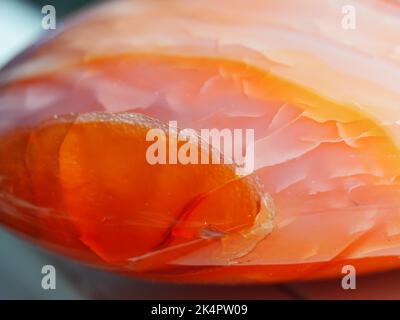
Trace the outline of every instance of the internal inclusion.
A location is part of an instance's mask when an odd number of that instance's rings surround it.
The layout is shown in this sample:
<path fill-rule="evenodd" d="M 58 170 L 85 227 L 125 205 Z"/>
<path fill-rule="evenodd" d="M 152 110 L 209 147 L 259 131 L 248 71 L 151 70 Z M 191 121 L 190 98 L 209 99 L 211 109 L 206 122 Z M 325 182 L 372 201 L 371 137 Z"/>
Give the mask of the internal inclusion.
<path fill-rule="evenodd" d="M 201 202 L 213 196 L 217 192 L 242 179 L 248 179 L 248 182 L 257 194 L 258 200 L 258 212 L 251 227 L 243 229 L 242 225 L 223 232 L 209 225 L 201 229 L 196 239 L 175 245 L 170 246 L 162 244 L 150 252 L 140 256 L 129 258 L 130 268 L 135 269 L 140 268 L 141 263 L 145 260 L 147 265 L 153 257 L 156 259 L 161 255 L 170 253 L 183 248 L 192 246 L 211 239 L 219 241 L 219 254 L 209 259 L 219 264 L 228 265 L 239 263 L 235 260 L 241 258 L 248 254 L 254 249 L 258 242 L 262 241 L 273 229 L 273 221 L 275 214 L 275 209 L 271 197 L 263 192 L 256 176 L 252 176 L 250 171 L 237 170 L 238 165 L 234 160 L 225 164 L 232 168 L 236 174 L 234 179 L 227 181 L 222 185 L 192 200 L 194 206 L 187 204 L 183 212 L 180 214 L 181 220 L 189 215 Z M 121 112 L 113 115 L 114 121 L 120 121 L 144 125 L 159 129 L 163 133 L 168 130 L 169 133 L 173 132 L 173 138 L 177 138 L 179 130 L 176 125 L 165 124 L 158 120 L 142 114 Z M 203 136 L 196 135 L 196 140 L 201 142 L 195 146 L 200 145 L 202 152 L 207 155 L 211 150 L 211 155 L 212 159 L 216 158 L 220 160 L 225 158 L 220 149 L 204 140 Z M 97 118 L 99 114 L 86 114 L 83 118 L 79 117 L 78 121 L 86 121 L 93 115 Z M 104 113 L 99 116 L 109 118 L 110 114 Z M 194 141 L 189 137 L 188 142 Z M 192 130 L 188 134 L 194 134 Z M 222 163 L 217 160 L 217 164 Z M 175 225 L 179 225 L 179 220 Z M 174 228 L 172 227 L 171 234 Z"/>
<path fill-rule="evenodd" d="M 180 218 L 190 215 L 190 210 L 194 210 L 202 201 L 210 200 L 218 192 L 243 179 L 247 179 L 245 186 L 254 192 L 257 200 L 258 210 L 251 225 L 237 225 L 228 230 L 221 231 L 211 225 L 205 225 L 194 239 L 175 245 L 160 245 L 149 252 L 140 256 L 133 257 L 127 260 L 123 267 L 134 271 L 141 270 L 151 271 L 153 257 L 159 266 L 160 256 L 167 255 L 161 261 L 167 264 L 173 263 L 174 259 L 180 258 L 178 250 L 184 247 L 188 248 L 199 243 L 206 244 L 200 250 L 212 248 L 214 253 L 209 255 L 210 265 L 224 265 L 237 264 L 236 259 L 244 257 L 254 249 L 256 245 L 270 233 L 273 227 L 274 207 L 272 201 L 269 196 L 263 194 L 262 189 L 254 175 L 239 176 L 235 175 L 233 179 L 225 182 L 221 185 L 189 201 L 194 203 L 194 207 L 186 204 L 185 208 L 192 208 L 181 213 Z M 32 130 L 49 126 L 59 123 L 67 124 L 69 128 L 61 140 L 62 145 L 70 129 L 77 123 L 106 122 L 126 123 L 137 126 L 142 126 L 148 128 L 159 128 L 165 131 L 169 128 L 166 124 L 142 114 L 125 112 L 121 113 L 113 113 L 97 112 L 94 113 L 58 115 L 44 121 Z M 60 218 L 68 219 L 72 224 L 79 223 L 72 216 L 64 212 L 52 212 Z M 39 218 L 44 216 L 42 210 L 31 210 L 32 219 L 36 214 Z M 231 169 L 235 173 L 236 164 L 225 165 Z M 31 223 L 38 223 L 34 218 Z M 196 253 L 197 248 L 190 253 Z M 32 203 L 32 207 L 38 208 Z M 173 225 L 170 232 L 173 232 Z M 175 226 L 180 222 L 178 220 Z"/>
<path fill-rule="evenodd" d="M 259 242 L 263 240 L 273 230 L 273 221 L 275 214 L 275 209 L 271 197 L 263 192 L 256 176 L 248 174 L 236 175 L 234 179 L 227 181 L 222 185 L 190 201 L 196 204 L 193 206 L 187 204 L 175 226 L 202 202 L 211 197 L 217 192 L 242 179 L 248 179 L 248 182 L 257 194 L 259 211 L 255 217 L 253 225 L 248 228 L 243 229 L 243 226 L 236 226 L 230 230 L 222 232 L 210 225 L 208 225 L 201 229 L 196 239 L 170 246 L 168 244 L 168 236 L 165 240 L 165 245 L 161 244 L 153 250 L 145 254 L 128 259 L 129 265 L 129 269 L 142 271 L 152 265 L 152 259 L 159 261 L 160 256 L 167 255 L 164 262 L 168 264 L 173 264 L 169 257 L 170 254 L 183 248 L 188 248 L 207 241 L 215 240 L 205 246 L 205 251 L 212 245 L 217 251 L 217 255 L 210 257 L 210 263 L 218 265 L 230 265 L 239 263 L 235 259 L 242 258 L 251 252 Z M 105 121 L 124 122 L 130 124 L 143 126 L 147 128 L 159 129 L 164 132 L 171 130 L 179 131 L 177 127 L 173 127 L 156 119 L 150 117 L 143 114 L 126 112 L 116 113 L 97 112 L 93 113 L 82 114 L 77 117 L 76 122 Z M 211 150 L 211 154 L 219 158 L 223 158 L 221 151 L 212 145 L 208 145 L 207 141 L 203 141 L 201 136 L 197 135 L 198 141 L 201 141 L 200 146 L 208 151 Z M 235 172 L 242 171 L 235 169 L 239 166 L 234 162 L 231 164 L 225 164 Z M 172 234 L 174 226 L 172 226 L 170 234 Z"/>

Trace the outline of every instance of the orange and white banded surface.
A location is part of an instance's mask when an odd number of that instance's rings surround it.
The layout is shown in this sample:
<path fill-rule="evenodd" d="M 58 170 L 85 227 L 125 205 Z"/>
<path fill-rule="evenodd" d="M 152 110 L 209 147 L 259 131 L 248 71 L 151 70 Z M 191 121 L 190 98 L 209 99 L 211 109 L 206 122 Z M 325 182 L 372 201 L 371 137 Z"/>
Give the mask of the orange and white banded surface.
<path fill-rule="evenodd" d="M 0 222 L 61 253 L 105 268 L 148 278 L 187 282 L 233 283 L 241 282 L 275 282 L 341 276 L 342 265 L 353 264 L 359 273 L 382 271 L 400 267 L 400 77 L 400 6 L 397 1 L 359 0 L 295 0 L 145 1 L 109 2 L 72 17 L 55 34 L 34 46 L 7 66 L 0 74 Z M 151 165 L 145 161 L 146 133 L 151 127 L 164 129 L 169 120 L 176 120 L 184 128 L 255 129 L 255 171 L 249 176 L 236 176 L 234 165 Z M 343 28 L 344 6 L 355 9 L 355 29 Z"/>

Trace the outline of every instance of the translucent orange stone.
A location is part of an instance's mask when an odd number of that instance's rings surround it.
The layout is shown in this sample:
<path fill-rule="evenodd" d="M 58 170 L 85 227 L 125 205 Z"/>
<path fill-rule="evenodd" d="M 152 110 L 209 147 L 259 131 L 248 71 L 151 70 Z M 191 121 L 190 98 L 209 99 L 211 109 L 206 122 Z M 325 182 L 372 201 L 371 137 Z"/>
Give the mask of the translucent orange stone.
<path fill-rule="evenodd" d="M 155 120 L 139 114 L 127 113 L 112 114 L 93 113 L 77 116 L 60 116 L 48 121 L 29 131 L 17 131 L 1 139 L 2 160 L 0 169 L 5 179 L 3 184 L 5 200 L 19 210 L 18 215 L 6 211 L 4 223 L 68 254 L 92 261 L 92 253 L 111 265 L 134 270 L 152 262 L 145 270 L 165 267 L 171 260 L 187 251 L 215 242 L 221 243 L 219 258 L 228 261 L 246 252 L 260 237 L 264 237 L 270 230 L 273 211 L 265 200 L 260 188 L 252 177 L 240 177 L 236 175 L 234 166 L 222 164 L 189 165 L 175 164 L 149 164 L 145 155 L 150 142 L 146 141 L 146 134 L 152 128 L 167 129 Z M 264 218 L 263 225 L 258 223 Z"/>
<path fill-rule="evenodd" d="M 399 62 L 374 42 L 365 48 L 362 44 L 372 39 L 363 28 L 352 33 L 352 39 L 344 42 L 340 32 L 334 28 L 337 22 L 321 1 L 310 1 L 331 27 L 315 29 L 312 18 L 298 8 L 289 20 L 285 14 L 290 10 L 286 2 L 237 0 L 238 6 L 222 1 L 231 11 L 220 10 L 213 1 L 178 1 L 170 10 L 158 2 L 122 1 L 101 7 L 81 19 L 66 24 L 65 30 L 27 53 L 0 72 L 0 223 L 60 253 L 94 265 L 141 277 L 171 281 L 224 283 L 288 281 L 342 276 L 342 266 L 353 264 L 359 274 L 400 268 L 400 165 L 399 94 L 393 85 L 398 76 Z M 146 138 L 150 129 L 165 131 L 165 146 L 184 144 L 168 136 L 169 121 L 177 121 L 180 129 L 191 128 L 198 134 L 203 129 L 254 130 L 254 173 L 238 175 L 238 163 L 181 164 L 151 164 L 145 156 L 152 142 Z M 386 5 L 382 4 L 367 14 L 371 19 L 387 14 Z M 389 48 L 398 34 L 382 27 Z M 204 151 L 204 145 L 195 145 L 193 150 Z M 383 71 L 386 75 L 375 77 L 369 75 Z"/>

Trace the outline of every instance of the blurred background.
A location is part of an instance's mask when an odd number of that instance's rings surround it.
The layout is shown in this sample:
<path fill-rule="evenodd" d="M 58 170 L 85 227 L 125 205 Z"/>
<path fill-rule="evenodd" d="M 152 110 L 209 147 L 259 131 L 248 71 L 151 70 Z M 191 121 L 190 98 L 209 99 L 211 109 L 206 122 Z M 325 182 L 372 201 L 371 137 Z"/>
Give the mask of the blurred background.
<path fill-rule="evenodd" d="M 224 286 L 195 286 L 162 284 L 155 282 L 143 281 L 100 271 L 54 255 L 44 251 L 34 245 L 21 240 L 4 229 L 0 229 L 0 299 L 186 299 L 400 299 L 400 272 L 394 272 L 364 277 L 357 277 L 357 290 L 342 290 L 341 285 L 341 279 L 308 283 L 298 283 L 282 285 Z M 55 6 L 57 14 L 57 26 L 62 26 L 62 18 L 82 7 L 100 1 L 74 0 L 57 1 L 45 0 L 0 0 L 0 67 L 5 65 L 9 60 L 40 36 L 41 32 L 42 6 L 49 4 Z M 56 290 L 44 290 L 41 285 L 42 275 L 41 270 L 44 265 L 53 265 L 56 270 Z"/>
<path fill-rule="evenodd" d="M 0 0 L 0 67 L 38 37 L 42 31 L 41 24 L 41 20 L 43 16 L 41 12 L 42 7 L 46 5 L 52 5 L 56 8 L 57 18 L 62 24 L 62 18 L 74 11 L 86 5 L 90 5 L 91 3 L 100 2 L 99 0 L 47 0 Z"/>

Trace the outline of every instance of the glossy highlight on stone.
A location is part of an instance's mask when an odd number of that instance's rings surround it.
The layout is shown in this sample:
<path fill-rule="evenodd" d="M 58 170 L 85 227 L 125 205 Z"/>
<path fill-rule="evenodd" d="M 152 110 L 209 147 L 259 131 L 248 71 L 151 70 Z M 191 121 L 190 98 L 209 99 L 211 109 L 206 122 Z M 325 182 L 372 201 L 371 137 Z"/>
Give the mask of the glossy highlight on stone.
<path fill-rule="evenodd" d="M 361 274 L 400 267 L 400 195 L 399 102 L 400 63 L 394 47 L 400 35 L 400 7 L 386 1 L 353 1 L 362 12 L 357 29 L 349 33 L 342 29 L 338 17 L 346 1 L 299 0 L 295 1 L 173 1 L 166 3 L 158 1 L 124 1 L 110 2 L 71 18 L 62 32 L 30 49 L 0 72 L 0 223 L 57 252 L 96 266 L 140 277 L 170 281 L 211 283 L 276 282 L 341 276 L 342 265 L 353 264 Z M 146 160 L 146 132 L 155 128 L 168 132 L 170 120 L 176 121 L 184 128 L 253 129 L 255 134 L 255 171 L 248 175 L 238 175 L 235 164 L 149 164 Z M 378 20 L 385 22 L 375 28 L 383 37 L 370 37 L 370 22 Z M 320 15 L 320 20 L 310 15 L 311 8 Z"/>

